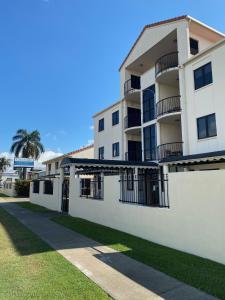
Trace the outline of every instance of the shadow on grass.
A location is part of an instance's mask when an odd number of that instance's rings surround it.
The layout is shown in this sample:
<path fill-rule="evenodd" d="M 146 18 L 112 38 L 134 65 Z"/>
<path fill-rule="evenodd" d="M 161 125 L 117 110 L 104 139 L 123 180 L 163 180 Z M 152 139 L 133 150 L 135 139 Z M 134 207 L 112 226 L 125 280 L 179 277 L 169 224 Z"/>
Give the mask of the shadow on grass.
<path fill-rule="evenodd" d="M 3 227 L 12 243 L 14 248 L 15 248 L 19 255 L 28 255 L 45 252 L 49 251 L 53 251 L 52 250 L 46 243 L 41 240 L 33 233 L 26 227 L 22 224 L 14 217 L 12 216 L 2 208 L 0 206 L 0 223 Z"/>
<path fill-rule="evenodd" d="M 94 223 L 82 219 L 65 216 L 58 217 L 53 217 L 52 220 L 69 228 L 94 240 L 110 247 L 134 259 L 152 267 L 183 282 L 222 299 L 225 299 L 225 265 L 220 264 L 210 260 L 206 259 L 157 244 L 117 230 Z M 121 268 L 120 253 L 115 253 L 111 254 L 99 254 L 98 258 L 110 265 L 121 272 L 123 272 Z M 142 270 L 138 271 L 139 276 L 134 275 L 136 277 L 135 281 L 147 287 L 146 284 L 146 280 L 142 275 Z M 132 279 L 133 274 L 129 272 L 124 274 Z M 141 283 L 139 280 L 141 277 Z"/>

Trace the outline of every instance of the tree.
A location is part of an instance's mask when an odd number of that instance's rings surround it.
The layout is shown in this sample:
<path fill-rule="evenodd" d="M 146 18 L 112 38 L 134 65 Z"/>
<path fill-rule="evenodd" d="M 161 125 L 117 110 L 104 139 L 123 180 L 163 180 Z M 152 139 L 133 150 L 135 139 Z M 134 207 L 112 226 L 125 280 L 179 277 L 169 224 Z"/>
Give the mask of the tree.
<path fill-rule="evenodd" d="M 6 171 L 7 167 L 10 167 L 10 160 L 5 157 L 0 157 L 0 172 L 2 173 Z"/>
<path fill-rule="evenodd" d="M 30 132 L 24 129 L 20 129 L 18 130 L 17 130 L 16 134 L 13 138 L 13 143 L 11 147 L 10 152 L 15 154 L 15 157 L 32 158 L 37 160 L 40 155 L 40 154 L 44 152 L 44 147 L 41 142 L 41 139 L 40 134 L 37 130 Z M 26 174 L 26 168 L 24 168 L 23 171 L 23 177 L 25 180 Z"/>

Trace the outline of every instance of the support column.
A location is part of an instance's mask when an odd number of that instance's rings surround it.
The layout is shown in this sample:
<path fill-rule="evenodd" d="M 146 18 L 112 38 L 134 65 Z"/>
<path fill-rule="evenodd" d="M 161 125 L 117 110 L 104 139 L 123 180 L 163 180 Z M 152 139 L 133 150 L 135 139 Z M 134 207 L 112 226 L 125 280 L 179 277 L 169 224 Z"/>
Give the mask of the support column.
<path fill-rule="evenodd" d="M 59 182 L 58 198 L 59 206 L 59 210 L 61 211 L 62 195 L 62 186 L 64 179 L 64 168 L 60 168 L 59 173 L 60 171 L 60 177 L 58 182 Z"/>

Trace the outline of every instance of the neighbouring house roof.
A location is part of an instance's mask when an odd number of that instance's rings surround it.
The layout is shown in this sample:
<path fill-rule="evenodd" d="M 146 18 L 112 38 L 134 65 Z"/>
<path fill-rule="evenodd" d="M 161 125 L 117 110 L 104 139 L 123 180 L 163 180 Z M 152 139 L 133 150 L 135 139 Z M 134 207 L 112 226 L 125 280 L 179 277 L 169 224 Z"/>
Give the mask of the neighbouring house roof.
<path fill-rule="evenodd" d="M 140 168 L 158 168 L 158 164 L 154 162 L 135 162 L 119 160 L 107 160 L 91 159 L 75 158 L 67 157 L 62 160 L 60 167 L 65 167 L 73 165 L 77 168 L 96 168 L 94 169 L 103 168 L 105 169 L 110 168 L 108 169 L 133 168 L 137 167 Z"/>
<path fill-rule="evenodd" d="M 183 156 L 175 157 L 168 158 L 160 161 L 160 164 L 175 165 L 181 164 L 182 165 L 187 164 L 191 164 L 195 163 L 195 164 L 203 162 L 208 162 L 221 161 L 221 160 L 225 161 L 225 150 L 221 150 L 223 151 L 217 151 L 205 153 L 196 154 Z"/>
<path fill-rule="evenodd" d="M 147 29 L 162 25 L 164 25 L 170 23 L 179 21 L 185 19 L 189 21 L 192 21 L 197 23 L 220 35 L 223 36 L 224 36 L 224 34 L 218 31 L 203 23 L 188 15 L 181 15 L 183 16 L 179 16 L 161 21 L 145 25 L 143 29 L 136 40 L 119 68 L 119 72 L 120 71 L 129 56 L 138 42 L 145 31 Z"/>
<path fill-rule="evenodd" d="M 92 144 L 87 146 L 86 146 L 75 150 L 60 156 L 58 156 L 54 158 L 43 162 L 43 164 L 46 164 L 51 163 L 56 161 L 61 160 L 66 157 L 74 155 L 89 149 L 93 148 L 95 146 Z"/>

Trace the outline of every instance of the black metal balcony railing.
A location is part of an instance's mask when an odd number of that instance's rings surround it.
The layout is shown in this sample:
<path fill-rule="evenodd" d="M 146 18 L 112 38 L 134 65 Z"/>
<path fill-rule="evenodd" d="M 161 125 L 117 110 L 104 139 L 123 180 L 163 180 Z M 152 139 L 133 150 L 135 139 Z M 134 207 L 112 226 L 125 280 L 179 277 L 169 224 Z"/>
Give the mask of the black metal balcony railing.
<path fill-rule="evenodd" d="M 124 129 L 130 128 L 133 127 L 141 126 L 141 114 L 139 118 L 134 118 L 134 119 L 129 117 L 129 115 L 127 115 L 126 117 L 125 115 L 124 122 Z"/>
<path fill-rule="evenodd" d="M 157 77 L 157 75 L 163 71 L 168 70 L 166 69 L 177 67 L 178 65 L 178 52 L 174 52 L 167 54 L 161 57 L 156 61 L 155 66 L 155 77 Z"/>
<path fill-rule="evenodd" d="M 139 76 L 131 75 L 131 78 L 124 83 L 124 95 L 126 96 L 130 92 L 134 90 L 140 90 L 141 86 L 140 85 L 140 78 Z"/>
<path fill-rule="evenodd" d="M 158 152 L 157 150 L 158 156 L 158 160 L 163 160 L 174 157 L 178 157 L 183 155 L 183 143 L 181 142 L 175 142 L 171 143 L 168 143 L 160 145 L 157 148 Z"/>
<path fill-rule="evenodd" d="M 156 105 L 157 117 L 162 116 L 162 115 L 181 111 L 180 100 L 180 96 L 173 96 L 160 100 Z"/>
<path fill-rule="evenodd" d="M 125 160 L 128 161 L 142 161 L 142 155 L 141 151 L 137 152 L 139 151 L 127 151 L 129 152 L 125 152 Z"/>

